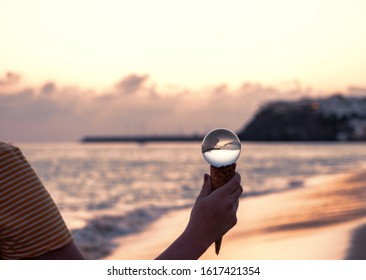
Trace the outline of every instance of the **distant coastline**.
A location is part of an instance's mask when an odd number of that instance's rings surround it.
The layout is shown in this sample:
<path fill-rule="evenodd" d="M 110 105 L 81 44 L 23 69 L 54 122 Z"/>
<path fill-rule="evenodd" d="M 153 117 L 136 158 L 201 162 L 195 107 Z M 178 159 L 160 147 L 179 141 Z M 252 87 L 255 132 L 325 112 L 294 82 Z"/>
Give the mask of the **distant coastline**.
<path fill-rule="evenodd" d="M 100 142 L 135 142 L 139 143 L 154 142 L 198 142 L 203 141 L 204 135 L 187 135 L 189 136 L 181 135 L 165 135 L 163 136 L 86 136 L 81 139 L 81 142 L 85 143 Z"/>
<path fill-rule="evenodd" d="M 82 143 L 139 143 L 141 144 L 153 142 L 202 142 L 204 135 L 199 135 L 195 136 L 87 136 L 83 137 L 80 141 Z M 263 140 L 241 139 L 241 141 L 258 142 L 268 143 L 271 142 L 273 143 L 278 142 L 278 143 L 285 142 L 315 142 L 313 143 L 320 142 L 318 143 L 325 142 L 339 142 L 337 143 L 346 142 L 350 143 L 355 142 L 366 142 L 363 140 L 327 140 L 329 139 L 323 140 L 303 140 L 299 139 L 281 140 L 273 140 L 275 139 Z"/>
<path fill-rule="evenodd" d="M 236 133 L 241 141 L 279 142 L 309 142 L 366 141 L 366 97 L 347 97 L 337 94 L 329 97 L 314 99 L 306 98 L 295 101 L 273 101 L 262 106 L 256 113 L 251 121 L 244 128 Z M 193 142 L 202 141 L 205 135 L 193 134 L 191 135 L 171 135 L 149 136 L 145 135 L 135 136 L 86 136 L 80 140 L 85 143 L 92 142 L 136 142 L 140 143 L 151 142 Z"/>

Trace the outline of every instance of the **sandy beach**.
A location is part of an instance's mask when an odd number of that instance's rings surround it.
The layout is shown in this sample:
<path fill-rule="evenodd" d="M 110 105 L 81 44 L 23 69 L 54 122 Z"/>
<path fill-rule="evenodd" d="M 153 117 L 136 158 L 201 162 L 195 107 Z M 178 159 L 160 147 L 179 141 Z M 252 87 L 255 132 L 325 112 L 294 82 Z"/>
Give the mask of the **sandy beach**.
<path fill-rule="evenodd" d="M 316 260 L 326 259 L 330 260 L 343 259 L 366 259 L 366 176 L 364 170 L 357 173 L 317 177 L 308 180 L 306 186 L 289 191 L 254 197 L 245 197 L 241 199 L 238 214 L 238 224 L 228 233 L 224 236 L 220 255 L 216 256 L 212 245 L 200 259 L 230 259 L 234 260 L 247 259 L 288 260 L 292 259 L 299 260 L 311 259 Z M 142 232 L 121 238 L 117 241 L 118 247 L 105 259 L 131 259 L 136 260 L 153 259 L 169 245 L 184 229 L 189 218 L 190 208 L 169 213 L 150 225 Z"/>

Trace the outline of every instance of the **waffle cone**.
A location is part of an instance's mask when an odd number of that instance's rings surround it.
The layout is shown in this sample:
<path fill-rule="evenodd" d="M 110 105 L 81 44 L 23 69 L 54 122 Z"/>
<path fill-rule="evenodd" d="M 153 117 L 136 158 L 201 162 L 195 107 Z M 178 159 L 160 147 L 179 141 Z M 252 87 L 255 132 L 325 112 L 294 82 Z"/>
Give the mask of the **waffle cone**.
<path fill-rule="evenodd" d="M 211 165 L 210 170 L 211 182 L 214 190 L 220 187 L 230 180 L 235 174 L 236 163 L 230 165 L 226 166 L 218 167 L 218 168 Z"/>
<path fill-rule="evenodd" d="M 214 190 L 215 190 L 222 186 L 232 178 L 235 174 L 236 165 L 235 163 L 227 166 L 219 167 L 218 168 L 211 165 L 210 168 L 210 172 L 211 182 L 213 189 Z M 218 256 L 220 250 L 222 241 L 222 237 L 215 241 L 215 251 Z"/>

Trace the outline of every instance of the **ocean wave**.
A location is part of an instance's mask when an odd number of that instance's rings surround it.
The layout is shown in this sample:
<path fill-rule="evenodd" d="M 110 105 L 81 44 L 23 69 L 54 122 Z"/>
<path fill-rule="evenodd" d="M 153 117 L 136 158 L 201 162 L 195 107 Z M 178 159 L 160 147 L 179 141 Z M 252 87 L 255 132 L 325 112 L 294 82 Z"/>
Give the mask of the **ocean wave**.
<path fill-rule="evenodd" d="M 209 170 L 208 164 L 204 161 L 200 153 L 200 145 L 148 145 L 140 146 L 122 145 L 101 145 L 87 146 L 74 143 L 64 144 L 41 144 L 43 145 L 24 144 L 22 149 L 52 196 L 72 231 L 76 242 L 90 259 L 97 259 L 107 255 L 116 246 L 114 242 L 115 238 L 135 233 L 142 230 L 150 223 L 171 210 L 193 205 L 195 199 L 202 185 L 202 175 Z M 237 163 L 238 172 L 242 175 L 242 184 L 244 188 L 244 196 L 259 196 L 306 187 L 309 180 L 315 176 L 330 175 L 360 169 L 365 165 L 366 145 L 362 144 L 292 143 L 248 143 L 243 144 L 243 152 Z"/>
<path fill-rule="evenodd" d="M 254 190 L 246 191 L 244 186 L 244 191 L 242 196 L 246 197 L 259 196 L 265 195 L 282 192 L 304 187 L 306 186 L 306 184 L 305 180 L 299 179 L 294 179 L 285 181 L 281 184 L 277 183 L 275 188 L 267 188 L 260 190 Z"/>
<path fill-rule="evenodd" d="M 117 247 L 116 238 L 133 234 L 143 231 L 148 225 L 170 211 L 191 207 L 193 205 L 187 202 L 186 204 L 165 206 L 164 207 L 152 206 L 137 209 L 127 212 L 122 215 L 101 215 L 87 221 L 86 225 L 82 228 L 72 230 L 72 234 L 75 242 L 88 259 L 101 259 L 109 254 Z M 301 187 L 305 185 L 303 180 L 289 180 L 284 188 L 267 189 L 260 191 L 251 191 L 245 192 L 243 196 L 247 197 L 254 196 L 267 195 L 273 193 L 285 191 Z"/>
<path fill-rule="evenodd" d="M 146 228 L 146 226 L 171 210 L 176 210 L 188 207 L 192 205 L 179 205 L 181 206 L 159 207 L 154 206 L 150 207 L 136 209 L 132 211 L 128 212 L 123 215 L 102 215 L 88 221 L 84 228 L 71 230 L 75 242 L 84 254 L 87 259 L 100 259 L 110 254 L 113 249 L 117 247 L 116 238 L 139 232 Z"/>

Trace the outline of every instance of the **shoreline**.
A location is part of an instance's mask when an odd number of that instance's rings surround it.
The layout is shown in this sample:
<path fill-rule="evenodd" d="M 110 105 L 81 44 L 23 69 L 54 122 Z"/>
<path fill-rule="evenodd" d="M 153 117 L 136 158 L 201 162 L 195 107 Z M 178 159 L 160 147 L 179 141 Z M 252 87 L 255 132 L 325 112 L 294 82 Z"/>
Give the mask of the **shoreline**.
<path fill-rule="evenodd" d="M 223 245 L 218 257 L 214 252 L 212 245 L 200 259 L 226 259 L 236 260 L 243 259 L 251 259 L 255 260 L 264 259 L 272 260 L 309 259 L 315 260 L 326 259 L 366 259 L 366 206 L 362 206 L 366 198 L 365 172 L 361 171 L 353 174 L 334 175 L 311 179 L 306 187 L 295 189 L 285 192 L 275 193 L 263 196 L 242 198 L 238 212 L 238 224 L 228 233 L 223 238 Z M 143 260 L 154 259 L 179 236 L 184 229 L 189 219 L 190 208 L 169 212 L 151 224 L 142 232 L 116 239 L 117 247 L 106 259 L 122 259 Z"/>

